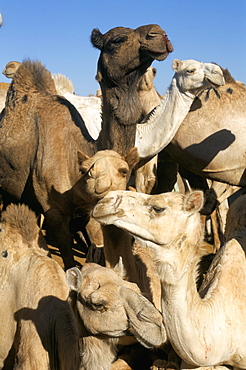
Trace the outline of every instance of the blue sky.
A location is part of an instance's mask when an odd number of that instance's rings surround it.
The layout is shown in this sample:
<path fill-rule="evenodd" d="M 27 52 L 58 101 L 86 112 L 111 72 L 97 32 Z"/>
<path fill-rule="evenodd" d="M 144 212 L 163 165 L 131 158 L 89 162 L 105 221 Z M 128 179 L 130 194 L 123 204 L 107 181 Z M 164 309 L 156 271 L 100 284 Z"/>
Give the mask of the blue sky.
<path fill-rule="evenodd" d="M 160 94 L 164 94 L 169 84 L 173 74 L 171 67 L 173 58 L 184 59 L 194 59 L 206 62 L 215 62 L 228 69 L 236 80 L 240 80 L 246 83 L 246 0 L 129 0 L 125 1 L 109 0 L 11 0 L 0 0 L 0 12 L 3 18 L 3 25 L 0 30 L 1 51 L 0 56 L 0 72 L 8 61 L 13 60 L 21 61 L 27 58 L 34 60 L 39 60 L 53 73 L 63 73 L 72 80 L 77 94 L 84 95 L 94 94 L 99 86 L 95 79 L 96 69 L 99 50 L 93 48 L 90 42 L 90 35 L 93 28 L 98 28 L 103 33 L 116 26 L 135 28 L 141 25 L 155 23 L 160 25 L 166 32 L 174 47 L 174 51 L 165 61 L 152 63 L 157 69 L 155 85 Z M 4 75 L 0 74 L 0 82 L 9 82 Z"/>

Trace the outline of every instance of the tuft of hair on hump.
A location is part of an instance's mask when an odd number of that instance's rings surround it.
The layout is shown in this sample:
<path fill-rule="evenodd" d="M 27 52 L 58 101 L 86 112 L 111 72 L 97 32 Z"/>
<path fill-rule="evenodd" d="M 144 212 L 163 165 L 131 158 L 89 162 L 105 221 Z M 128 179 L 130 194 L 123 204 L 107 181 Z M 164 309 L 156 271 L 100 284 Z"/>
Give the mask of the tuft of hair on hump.
<path fill-rule="evenodd" d="M 10 204 L 6 209 L 6 210 L 2 212 L 1 221 L 7 225 L 10 230 L 13 230 L 13 233 L 18 233 L 22 238 L 24 243 L 28 245 L 34 241 L 38 239 L 39 232 L 39 228 L 37 224 L 37 219 L 35 213 L 29 209 L 27 205 L 21 204 Z"/>
<path fill-rule="evenodd" d="M 41 92 L 45 94 L 57 94 L 54 81 L 51 74 L 43 65 L 40 61 L 32 61 L 29 59 L 25 59 L 22 63 L 18 69 L 14 77 L 14 80 L 20 77 L 29 83 L 37 92 Z"/>

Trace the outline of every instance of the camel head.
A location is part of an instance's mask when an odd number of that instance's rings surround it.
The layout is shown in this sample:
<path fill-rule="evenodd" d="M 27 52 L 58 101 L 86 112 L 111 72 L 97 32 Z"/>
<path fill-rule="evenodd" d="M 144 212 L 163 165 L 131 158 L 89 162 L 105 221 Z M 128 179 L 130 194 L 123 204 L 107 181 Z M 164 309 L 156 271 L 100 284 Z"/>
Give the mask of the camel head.
<path fill-rule="evenodd" d="M 95 207 L 92 214 L 95 219 L 104 225 L 112 224 L 127 231 L 146 245 L 150 247 L 165 247 L 167 248 L 181 236 L 186 238 L 193 239 L 198 238 L 201 229 L 200 224 L 200 216 L 198 211 L 201 209 L 203 202 L 203 193 L 200 191 L 195 191 L 187 195 L 174 192 L 155 195 L 149 195 L 141 193 L 128 191 L 114 191 L 108 193 L 106 197 L 99 201 Z M 196 230 L 198 231 L 198 236 Z"/>
<path fill-rule="evenodd" d="M 82 321 L 85 328 L 92 334 L 99 334 L 114 337 L 120 337 L 128 334 L 135 335 L 139 342 L 148 348 L 155 346 L 159 346 L 166 341 L 166 332 L 163 323 L 162 315 L 149 300 L 142 295 L 137 285 L 122 279 L 117 270 L 106 268 L 94 263 L 88 263 L 83 266 L 82 271 L 75 267 L 67 270 L 66 275 L 67 282 L 71 290 L 77 293 L 76 300 L 71 293 L 71 303 L 76 313 Z"/>
<path fill-rule="evenodd" d="M 180 91 L 184 93 L 190 93 L 196 95 L 208 87 L 217 87 L 225 84 L 225 82 L 221 68 L 217 65 L 212 63 L 206 63 L 200 62 L 193 60 L 185 60 L 181 61 L 176 58 L 173 62 L 172 67 L 175 72 L 174 78 Z"/>
<path fill-rule="evenodd" d="M 74 188 L 77 194 L 81 194 L 82 199 L 87 199 L 92 202 L 102 198 L 111 190 L 125 190 L 132 170 L 139 160 L 137 149 L 134 148 L 129 151 L 127 155 L 123 157 L 113 150 L 98 151 L 93 157 L 89 157 L 80 151 L 78 152 L 79 160 L 79 166 L 82 177 L 76 184 Z"/>
<path fill-rule="evenodd" d="M 67 269 L 66 274 L 67 282 L 71 289 L 77 292 L 77 299 L 76 304 L 78 313 L 84 323 L 87 330 L 93 334 L 102 334 L 116 337 L 123 336 L 129 327 L 128 317 L 125 311 L 124 304 L 121 294 L 122 288 L 129 288 L 133 291 L 140 293 L 140 291 L 136 284 L 125 281 L 121 278 L 117 272 L 112 269 L 106 268 L 94 263 L 88 263 L 83 266 L 82 270 L 75 268 Z"/>
<path fill-rule="evenodd" d="M 160 61 L 165 59 L 169 53 L 173 51 L 173 48 L 164 30 L 159 25 L 151 24 L 134 29 L 122 27 L 116 27 L 103 34 L 97 29 L 93 29 L 91 36 L 91 41 L 94 47 L 98 48 L 101 52 L 98 62 L 98 66 L 97 79 L 99 82 L 103 80 L 110 87 L 126 84 L 129 79 L 135 78 L 139 80 L 146 70 L 155 59 Z"/>
<path fill-rule="evenodd" d="M 21 63 L 16 61 L 11 61 L 7 63 L 3 71 L 1 72 L 8 78 L 13 78 L 13 77 L 18 69 Z"/>

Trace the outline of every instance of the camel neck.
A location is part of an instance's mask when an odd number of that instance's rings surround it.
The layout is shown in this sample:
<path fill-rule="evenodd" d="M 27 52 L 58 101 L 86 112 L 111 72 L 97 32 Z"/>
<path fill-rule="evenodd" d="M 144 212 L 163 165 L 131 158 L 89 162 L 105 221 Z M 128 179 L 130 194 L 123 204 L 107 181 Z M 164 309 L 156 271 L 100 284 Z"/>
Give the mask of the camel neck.
<path fill-rule="evenodd" d="M 98 150 L 111 149 L 117 151 L 120 155 L 125 155 L 130 149 L 134 147 L 135 142 L 136 124 L 140 121 L 142 112 L 137 92 L 137 86 L 129 88 L 128 86 L 120 86 L 122 87 L 102 88 L 103 97 L 102 112 L 102 129 L 100 132 L 97 142 Z"/>
<path fill-rule="evenodd" d="M 192 103 L 195 98 L 194 94 L 181 92 L 177 85 L 175 76 L 172 80 L 171 84 L 160 104 L 142 123 L 137 125 L 135 145 L 138 149 L 139 154 L 141 158 L 149 157 L 158 154 L 162 149 L 168 145 L 174 136 L 188 112 Z"/>
<path fill-rule="evenodd" d="M 238 243 L 232 242 L 220 251 L 214 260 L 208 274 L 208 280 L 204 286 L 202 296 L 198 293 L 196 285 L 196 275 L 197 265 L 199 258 L 195 256 L 188 255 L 184 264 L 182 262 L 184 249 L 178 251 L 179 255 L 171 256 L 168 252 L 168 259 L 163 263 L 161 260 L 158 265 L 158 269 L 162 283 L 162 311 L 167 332 L 168 337 L 174 349 L 181 358 L 188 363 L 195 366 L 208 366 L 212 364 L 218 364 L 224 361 L 228 358 L 228 349 L 231 345 L 231 335 L 235 334 L 230 332 L 230 316 L 228 308 L 237 306 L 236 302 L 240 296 L 238 291 L 236 297 L 232 297 L 233 286 L 236 283 L 230 282 L 232 277 L 236 275 L 234 264 L 236 261 L 236 269 L 241 265 L 240 269 L 244 270 L 243 266 L 245 258 L 244 253 Z M 195 250 L 193 246 L 187 244 L 185 249 L 191 249 Z M 240 283 L 245 284 L 245 276 L 242 276 Z M 243 271 L 240 275 L 245 275 Z"/>

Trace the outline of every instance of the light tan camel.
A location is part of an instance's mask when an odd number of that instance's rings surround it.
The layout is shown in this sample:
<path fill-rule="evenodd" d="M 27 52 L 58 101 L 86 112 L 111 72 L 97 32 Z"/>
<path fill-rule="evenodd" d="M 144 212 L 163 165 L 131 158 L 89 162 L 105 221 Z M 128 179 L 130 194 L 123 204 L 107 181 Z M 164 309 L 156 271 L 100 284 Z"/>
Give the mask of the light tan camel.
<path fill-rule="evenodd" d="M 9 369 L 43 370 L 52 369 L 75 370 L 80 368 L 79 347 L 79 336 L 73 312 L 68 302 L 69 288 L 66 282 L 64 270 L 53 260 L 47 256 L 47 251 L 41 248 L 41 237 L 34 213 L 29 210 L 26 205 L 15 205 L 11 204 L 2 214 L 0 225 L 0 282 L 0 298 L 1 304 L 0 311 L 1 323 L 0 344 L 0 368 Z"/>
<path fill-rule="evenodd" d="M 245 328 L 244 313 L 242 309 L 246 301 L 245 288 L 246 284 L 245 251 L 246 244 L 245 237 L 238 242 L 235 237 L 227 242 L 217 253 L 202 285 L 198 294 L 196 283 L 197 267 L 200 260 L 201 252 L 199 247 L 203 236 L 199 212 L 203 204 L 203 192 L 195 191 L 185 195 L 177 193 L 166 193 L 153 196 L 134 192 L 116 191 L 110 193 L 98 203 L 93 212 L 95 218 L 105 224 L 113 224 L 126 230 L 138 240 L 155 250 L 155 260 L 162 285 L 162 312 L 168 338 L 175 350 L 186 363 L 193 367 L 227 364 L 239 368 L 246 368 L 246 356 L 244 336 Z"/>
<path fill-rule="evenodd" d="M 121 261 L 117 266 L 115 270 L 106 268 L 94 263 L 88 263 L 84 265 L 81 271 L 77 268 L 68 269 L 66 273 L 68 284 L 72 290 L 71 297 L 71 303 L 78 321 L 82 343 L 82 361 L 84 370 L 98 369 L 109 370 L 113 362 L 117 357 L 118 347 L 125 335 L 134 335 L 147 347 L 153 347 L 153 343 L 149 345 L 148 338 L 156 337 L 156 330 L 158 334 L 155 346 L 161 345 L 166 338 L 166 334 L 162 322 L 162 316 L 146 298 L 140 294 L 139 288 L 135 284 L 122 280 L 123 268 Z M 118 369 L 116 360 L 114 364 L 113 369 Z M 158 336 L 161 330 L 162 336 Z M 72 291 L 76 292 L 75 297 Z"/>
<path fill-rule="evenodd" d="M 204 92 L 195 100 L 188 115 L 170 130 L 170 126 L 162 118 L 162 127 L 152 130 L 160 140 L 156 140 L 155 145 L 155 149 L 144 152 L 139 151 L 140 156 L 147 155 L 152 155 L 158 152 L 170 142 L 166 149 L 173 159 L 186 168 L 193 172 L 204 177 L 238 186 L 245 186 L 246 182 L 245 172 L 244 141 L 246 125 L 245 121 L 246 111 L 245 103 L 246 97 L 246 91 L 244 87 L 236 82 L 229 74 L 228 71 L 224 71 L 226 84 L 216 89 L 211 89 Z M 171 133 L 166 136 L 166 130 Z M 136 146 L 140 148 L 136 140 Z M 211 111 L 216 113 L 211 115 Z M 145 146 L 148 147 L 147 141 Z M 158 111 L 156 113 L 158 117 Z"/>
<path fill-rule="evenodd" d="M 80 151 L 78 153 L 79 168 L 82 175 L 81 177 L 70 189 L 63 193 L 58 192 L 54 188 L 52 191 L 53 203 L 62 214 L 66 215 L 66 218 L 69 222 L 75 213 L 79 214 L 88 214 L 87 219 L 88 221 L 90 212 L 99 199 L 103 198 L 107 193 L 108 191 L 120 189 L 125 190 L 131 174 L 133 167 L 138 163 L 139 159 L 136 148 L 132 148 L 125 157 L 112 150 L 98 151 L 94 156 L 90 157 Z M 104 244 L 100 225 L 99 225 L 92 219 L 86 227 L 90 240 L 88 244 L 91 242 L 99 246 Z"/>

